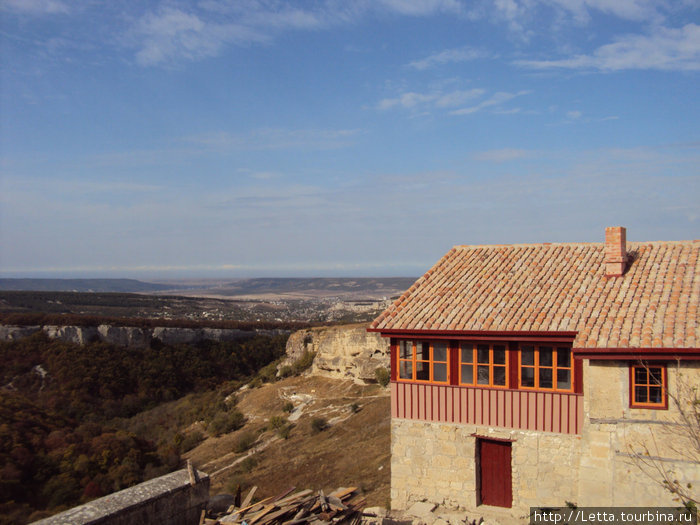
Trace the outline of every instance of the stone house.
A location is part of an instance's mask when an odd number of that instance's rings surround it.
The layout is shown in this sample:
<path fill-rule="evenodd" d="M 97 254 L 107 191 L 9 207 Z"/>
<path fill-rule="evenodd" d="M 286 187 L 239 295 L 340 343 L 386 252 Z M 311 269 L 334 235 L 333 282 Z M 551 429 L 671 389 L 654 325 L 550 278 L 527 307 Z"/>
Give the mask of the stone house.
<path fill-rule="evenodd" d="M 700 449 L 685 436 L 687 427 L 679 422 L 693 388 L 700 388 L 700 326 L 697 321 L 700 298 L 700 241 L 626 243 L 625 227 L 606 228 L 605 243 L 549 243 L 525 245 L 455 246 L 371 324 L 368 329 L 390 339 L 392 428 L 391 505 L 399 509 L 421 500 L 476 512 L 488 512 L 511 519 L 526 517 L 531 506 L 611 506 L 678 505 L 673 495 L 662 486 L 661 471 L 682 483 L 700 487 Z"/>

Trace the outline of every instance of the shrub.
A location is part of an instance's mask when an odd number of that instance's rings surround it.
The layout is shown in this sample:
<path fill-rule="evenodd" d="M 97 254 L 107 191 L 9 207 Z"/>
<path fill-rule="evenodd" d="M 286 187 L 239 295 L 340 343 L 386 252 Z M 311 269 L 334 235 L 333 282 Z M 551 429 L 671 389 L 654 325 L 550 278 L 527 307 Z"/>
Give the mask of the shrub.
<path fill-rule="evenodd" d="M 375 369 L 375 377 L 377 381 L 382 387 L 386 387 L 390 381 L 390 374 L 387 369 L 383 367 L 378 367 L 380 368 Z"/>
<path fill-rule="evenodd" d="M 259 370 L 257 377 L 260 378 L 264 382 L 274 382 L 277 378 L 277 361 L 273 361 Z"/>
<path fill-rule="evenodd" d="M 282 408 L 282 409 L 284 412 L 289 413 L 293 412 L 294 408 L 294 404 L 290 401 L 286 401 Z"/>
<path fill-rule="evenodd" d="M 207 430 L 214 436 L 218 436 L 224 433 L 229 433 L 242 428 L 245 423 L 245 417 L 239 410 L 235 409 L 229 412 L 221 412 L 214 417 L 210 423 Z"/>
<path fill-rule="evenodd" d="M 360 407 L 358 403 L 352 403 L 350 406 L 350 410 L 353 414 L 358 412 L 360 411 Z"/>
<path fill-rule="evenodd" d="M 277 431 L 277 435 L 283 439 L 287 440 L 289 436 L 292 428 L 291 424 L 288 423 L 278 429 Z"/>
<path fill-rule="evenodd" d="M 278 377 L 281 378 L 285 378 L 290 376 L 293 375 L 293 370 L 291 366 L 289 365 L 284 365 L 279 369 L 278 373 Z"/>
<path fill-rule="evenodd" d="M 328 428 L 328 423 L 326 419 L 321 417 L 316 417 L 311 422 L 311 429 L 314 434 L 324 431 Z"/>
<path fill-rule="evenodd" d="M 254 433 L 250 431 L 246 431 L 241 434 L 238 439 L 235 443 L 233 447 L 234 452 L 238 453 L 242 453 L 251 448 L 256 441 L 257 437 Z"/>
<path fill-rule="evenodd" d="M 253 455 L 246 457 L 241 463 L 241 468 L 243 472 L 249 473 L 257 466 L 258 462 L 254 455 L 253 457 Z"/>
<path fill-rule="evenodd" d="M 268 424 L 268 429 L 273 430 L 277 430 L 284 426 L 285 425 L 287 421 L 285 417 L 281 416 L 272 416 L 269 421 Z"/>
<path fill-rule="evenodd" d="M 182 453 L 190 450 L 194 448 L 206 438 L 201 432 L 195 431 L 185 436 L 181 441 L 179 445 L 179 449 Z"/>
<path fill-rule="evenodd" d="M 295 374 L 300 374 L 311 366 L 315 357 L 315 352 L 305 350 L 301 357 L 294 362 L 292 369 Z"/>

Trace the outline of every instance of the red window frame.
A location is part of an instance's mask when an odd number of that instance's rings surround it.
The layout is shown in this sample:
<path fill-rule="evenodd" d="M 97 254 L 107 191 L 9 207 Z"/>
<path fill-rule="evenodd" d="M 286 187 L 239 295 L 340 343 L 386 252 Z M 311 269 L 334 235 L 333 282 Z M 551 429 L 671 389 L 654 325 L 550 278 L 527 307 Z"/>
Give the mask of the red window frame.
<path fill-rule="evenodd" d="M 668 408 L 667 384 L 667 366 L 664 364 L 641 364 L 629 365 L 630 375 L 629 381 L 630 385 L 630 408 L 636 408 L 659 409 L 663 410 Z M 653 397 L 652 392 L 657 389 L 660 389 L 660 401 L 649 401 Z M 653 370 L 659 370 L 656 374 L 652 375 Z M 644 399 L 640 401 L 638 397 Z"/>
<path fill-rule="evenodd" d="M 572 350 L 569 346 L 565 346 L 557 344 L 526 344 L 520 343 L 518 351 L 518 365 L 517 370 L 518 388 L 525 390 L 532 390 L 562 392 L 574 392 L 575 375 L 574 358 Z M 568 372 L 568 380 L 569 386 L 565 388 L 559 388 L 559 372 Z M 533 385 L 523 385 L 523 370 L 532 370 Z M 542 372 L 551 371 L 551 387 L 541 385 Z M 523 363 L 523 354 L 525 349 L 533 351 L 533 363 Z M 559 363 L 559 356 L 562 351 L 568 352 L 568 366 Z M 551 349 L 551 360 L 540 359 L 542 349 Z"/>
<path fill-rule="evenodd" d="M 432 383 L 443 385 L 450 384 L 451 377 L 450 364 L 450 346 L 449 341 L 427 340 L 420 339 L 418 340 L 400 340 L 397 345 L 397 364 L 396 381 Z M 444 345 L 444 360 L 435 358 L 435 345 Z M 440 366 L 444 366 L 445 380 L 439 380 L 435 378 L 436 365 Z M 418 378 L 419 371 L 419 367 L 427 367 L 428 371 L 428 379 Z M 428 345 L 428 359 L 424 359 L 425 353 L 418 353 L 419 345 Z M 402 369 L 402 365 L 407 367 L 410 363 L 411 377 L 401 377 L 406 368 Z M 410 344 L 411 348 L 409 357 L 404 357 L 407 352 L 406 345 Z"/>
<path fill-rule="evenodd" d="M 459 385 L 466 386 L 491 387 L 496 388 L 509 388 L 510 379 L 509 368 L 510 368 L 509 357 L 510 352 L 507 344 L 500 342 L 479 342 L 459 341 L 458 347 L 459 357 Z M 488 383 L 479 383 L 479 370 L 488 369 Z M 497 362 L 494 356 L 494 350 L 498 351 L 502 350 L 504 354 L 503 363 Z M 496 371 L 502 371 L 503 375 L 504 384 L 500 384 L 496 383 Z M 471 381 L 464 377 L 466 371 L 471 367 Z M 488 350 L 488 359 L 484 359 L 483 352 Z M 469 358 L 469 352 L 471 352 L 470 360 L 465 362 L 465 357 Z"/>

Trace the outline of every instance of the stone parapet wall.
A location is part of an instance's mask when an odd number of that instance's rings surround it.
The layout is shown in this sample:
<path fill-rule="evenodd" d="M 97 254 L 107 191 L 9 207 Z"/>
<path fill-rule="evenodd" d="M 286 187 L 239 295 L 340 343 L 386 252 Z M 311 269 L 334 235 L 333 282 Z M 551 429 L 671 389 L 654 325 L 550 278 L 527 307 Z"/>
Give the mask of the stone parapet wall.
<path fill-rule="evenodd" d="M 316 356 L 310 370 L 311 374 L 340 379 L 351 379 L 359 383 L 375 382 L 375 371 L 377 367 L 390 368 L 390 341 L 374 332 L 367 332 L 367 323 L 301 329 L 291 334 L 288 340 L 286 350 L 287 358 L 279 367 L 291 364 L 302 356 L 305 351 L 315 352 Z"/>
<path fill-rule="evenodd" d="M 208 502 L 210 481 L 208 475 L 198 471 L 195 483 L 191 483 L 190 474 L 186 468 L 148 481 L 41 520 L 33 523 L 37 525 L 153 525 L 158 524 L 181 525 L 197 525 L 202 511 Z"/>

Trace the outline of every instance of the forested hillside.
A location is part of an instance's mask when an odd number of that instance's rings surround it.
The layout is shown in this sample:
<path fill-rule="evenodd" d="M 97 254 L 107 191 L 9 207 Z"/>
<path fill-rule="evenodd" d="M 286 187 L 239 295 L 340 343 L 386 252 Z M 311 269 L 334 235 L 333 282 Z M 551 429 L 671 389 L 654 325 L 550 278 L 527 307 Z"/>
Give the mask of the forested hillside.
<path fill-rule="evenodd" d="M 54 512 L 168 472 L 178 467 L 184 447 L 181 436 L 169 436 L 156 442 L 120 429 L 124 420 L 163 402 L 177 399 L 189 394 L 195 396 L 194 407 L 183 419 L 224 418 L 231 427 L 241 423 L 242 416 L 235 410 L 235 401 L 227 403 L 223 399 L 241 383 L 283 354 L 287 336 L 271 337 L 259 336 L 240 342 L 206 342 L 196 345 L 167 346 L 153 343 L 150 348 L 129 350 L 98 342 L 80 346 L 46 338 L 41 332 L 21 341 L 0 343 L 0 524 L 21 523 L 44 516 L 43 510 Z M 203 403 L 197 407 L 197 394 Z"/>

